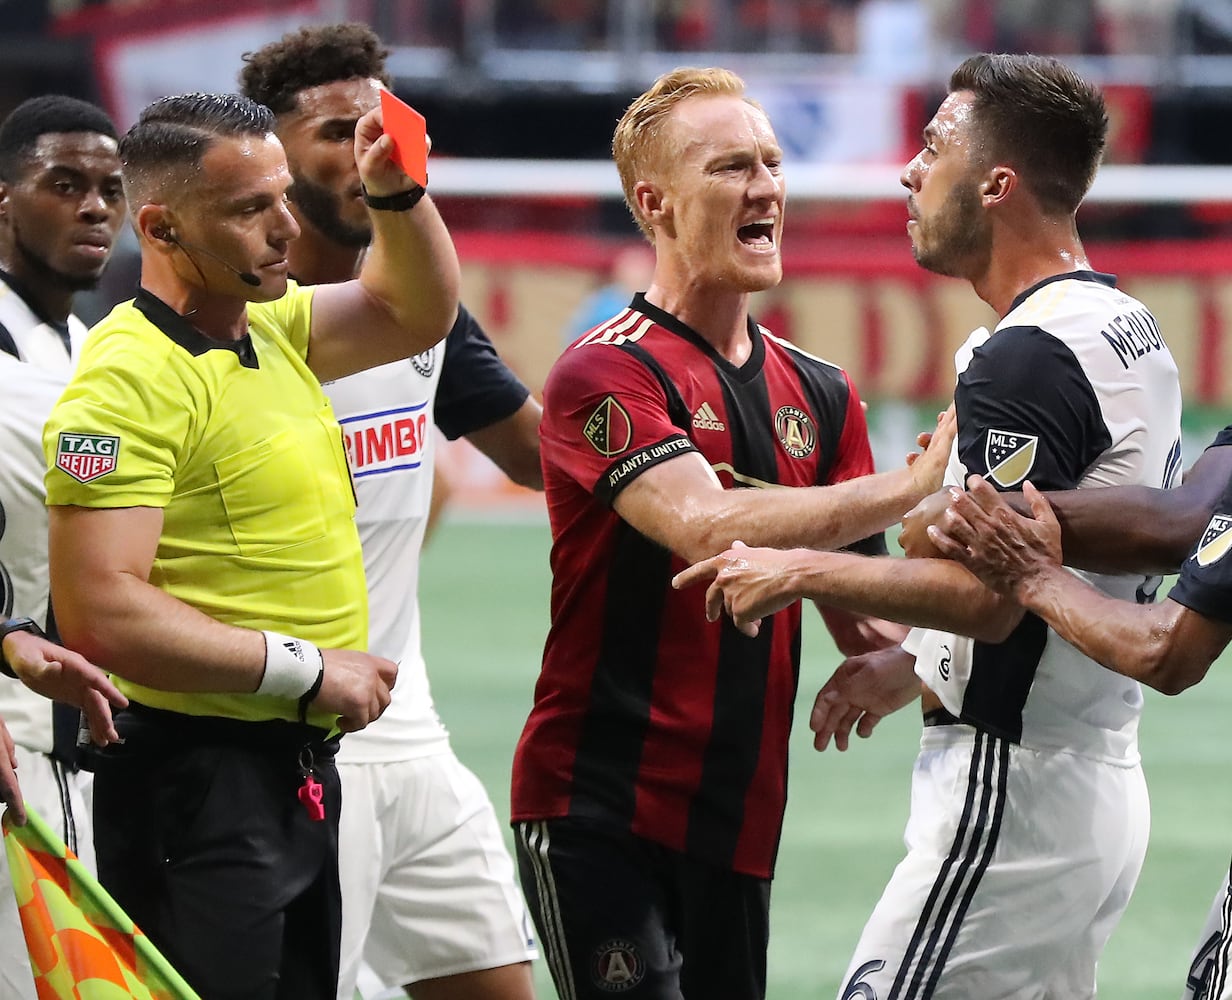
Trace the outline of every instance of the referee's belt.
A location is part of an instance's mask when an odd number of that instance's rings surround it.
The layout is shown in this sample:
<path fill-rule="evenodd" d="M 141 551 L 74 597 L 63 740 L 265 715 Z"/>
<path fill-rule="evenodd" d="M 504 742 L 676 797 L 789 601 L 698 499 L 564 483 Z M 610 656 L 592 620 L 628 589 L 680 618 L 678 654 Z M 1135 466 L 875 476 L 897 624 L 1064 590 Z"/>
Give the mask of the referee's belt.
<path fill-rule="evenodd" d="M 337 750 L 340 737 L 329 738 L 329 732 L 323 728 L 285 720 L 252 721 L 214 716 L 199 716 L 151 707 L 130 700 L 129 706 L 116 712 L 116 724 L 121 736 L 138 744 L 167 742 L 176 745 L 228 745 L 268 751 L 293 750 L 310 747 L 318 758 L 331 758 Z"/>

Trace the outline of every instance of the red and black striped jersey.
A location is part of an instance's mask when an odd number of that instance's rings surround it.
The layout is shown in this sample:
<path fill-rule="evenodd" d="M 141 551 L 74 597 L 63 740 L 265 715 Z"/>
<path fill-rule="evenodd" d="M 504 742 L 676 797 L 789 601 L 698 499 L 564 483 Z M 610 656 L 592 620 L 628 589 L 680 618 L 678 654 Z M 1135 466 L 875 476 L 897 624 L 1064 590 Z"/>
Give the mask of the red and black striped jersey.
<path fill-rule="evenodd" d="M 751 354 L 743 366 L 732 365 L 690 328 L 638 296 L 630 307 L 565 350 L 545 386 L 541 450 L 552 535 L 551 625 L 534 702 L 514 759 L 512 819 L 518 821 L 566 816 L 618 828 L 738 871 L 768 878 L 772 872 L 785 807 L 788 739 L 798 678 L 801 611 L 798 603 L 766 620 L 757 638 L 744 637 L 727 620 L 711 623 L 704 617 L 704 587 L 674 592 L 669 581 L 686 563 L 621 520 L 610 505 L 623 487 L 657 464 L 694 450 L 703 454 L 726 489 L 824 485 L 868 474 L 874 466 L 858 393 L 842 370 L 780 341 L 750 320 Z M 885 552 L 880 534 L 867 547 Z"/>

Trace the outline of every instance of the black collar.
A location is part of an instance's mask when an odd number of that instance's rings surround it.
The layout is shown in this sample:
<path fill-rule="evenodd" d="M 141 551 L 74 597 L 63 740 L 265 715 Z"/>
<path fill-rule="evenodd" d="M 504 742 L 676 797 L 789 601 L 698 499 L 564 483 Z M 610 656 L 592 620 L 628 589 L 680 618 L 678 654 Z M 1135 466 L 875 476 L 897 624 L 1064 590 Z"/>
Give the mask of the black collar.
<path fill-rule="evenodd" d="M 134 300 L 134 307 L 143 314 L 147 320 L 161 331 L 170 339 L 196 357 L 210 350 L 226 350 L 236 354 L 242 366 L 252 369 L 259 369 L 258 359 L 249 334 L 236 341 L 221 341 L 206 336 L 188 321 L 160 299 L 144 288 L 139 288 Z"/>
<path fill-rule="evenodd" d="M 760 373 L 764 364 L 765 346 L 760 328 L 751 316 L 747 320 L 748 330 L 752 345 L 750 355 L 743 365 L 737 366 L 721 355 L 710 342 L 675 316 L 646 301 L 643 293 L 639 292 L 632 298 L 631 307 L 649 317 L 657 324 L 692 343 L 711 359 L 713 363 L 738 382 L 749 382 Z"/>

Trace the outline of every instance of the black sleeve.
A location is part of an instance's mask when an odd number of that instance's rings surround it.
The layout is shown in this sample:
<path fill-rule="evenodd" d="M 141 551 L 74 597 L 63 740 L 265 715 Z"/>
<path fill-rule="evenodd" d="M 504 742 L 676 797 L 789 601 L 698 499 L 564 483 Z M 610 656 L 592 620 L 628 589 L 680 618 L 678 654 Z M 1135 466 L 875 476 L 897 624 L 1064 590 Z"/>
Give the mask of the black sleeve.
<path fill-rule="evenodd" d="M 1112 444 L 1095 392 L 1076 357 L 1067 345 L 1038 327 L 1014 327 L 998 331 L 976 351 L 966 371 L 959 377 L 955 398 L 958 427 L 958 454 L 969 473 L 981 473 L 999 490 L 1018 490 L 1028 477 L 1040 490 L 1074 489 L 1087 467 Z"/>
<path fill-rule="evenodd" d="M 1169 598 L 1206 617 L 1227 624 L 1232 624 L 1232 483 L 1215 506 L 1213 515 L 1194 550 L 1181 566 L 1179 578 L 1168 594 Z"/>
<path fill-rule="evenodd" d="M 460 305 L 456 322 L 447 336 L 435 406 L 435 422 L 448 439 L 453 440 L 496 423 L 514 414 L 528 398 L 529 390 L 503 362 L 486 334 L 471 314 Z"/>
<path fill-rule="evenodd" d="M 1220 431 L 1210 445 L 1208 445 L 1206 451 L 1211 448 L 1232 445 L 1232 425 L 1229 425 Z"/>

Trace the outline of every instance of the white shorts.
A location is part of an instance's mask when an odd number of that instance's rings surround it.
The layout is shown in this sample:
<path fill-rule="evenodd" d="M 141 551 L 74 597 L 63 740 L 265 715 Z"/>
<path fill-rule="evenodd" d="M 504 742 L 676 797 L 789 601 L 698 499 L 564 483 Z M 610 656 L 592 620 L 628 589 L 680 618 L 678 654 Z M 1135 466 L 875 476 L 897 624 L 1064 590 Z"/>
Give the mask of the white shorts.
<path fill-rule="evenodd" d="M 343 915 L 339 1000 L 351 1000 L 361 960 L 367 963 L 386 987 L 531 961 L 538 956 L 531 925 L 497 816 L 481 783 L 451 752 L 405 761 L 371 764 L 339 763 L 343 794 L 339 844 Z"/>
<path fill-rule="evenodd" d="M 70 772 L 47 755 L 18 746 L 16 750 L 17 775 L 25 804 L 33 807 L 40 817 L 66 844 L 93 874 L 97 874 L 91 813 L 93 775 L 87 771 Z"/>
<path fill-rule="evenodd" d="M 1128 903 L 1142 864 L 1149 834 L 1149 801 L 1141 767 L 1118 767 L 1067 753 L 1031 751 L 964 726 L 925 727 L 912 778 L 911 811 L 905 835 L 907 850 L 865 928 L 839 992 L 841 1000 L 1077 1000 L 1094 997 L 1097 960 Z"/>
<path fill-rule="evenodd" d="M 1232 925 L 1232 888 L 1229 884 L 1230 873 L 1225 873 L 1224 880 L 1213 902 L 1188 970 L 1182 1000 L 1232 1000 Z"/>

